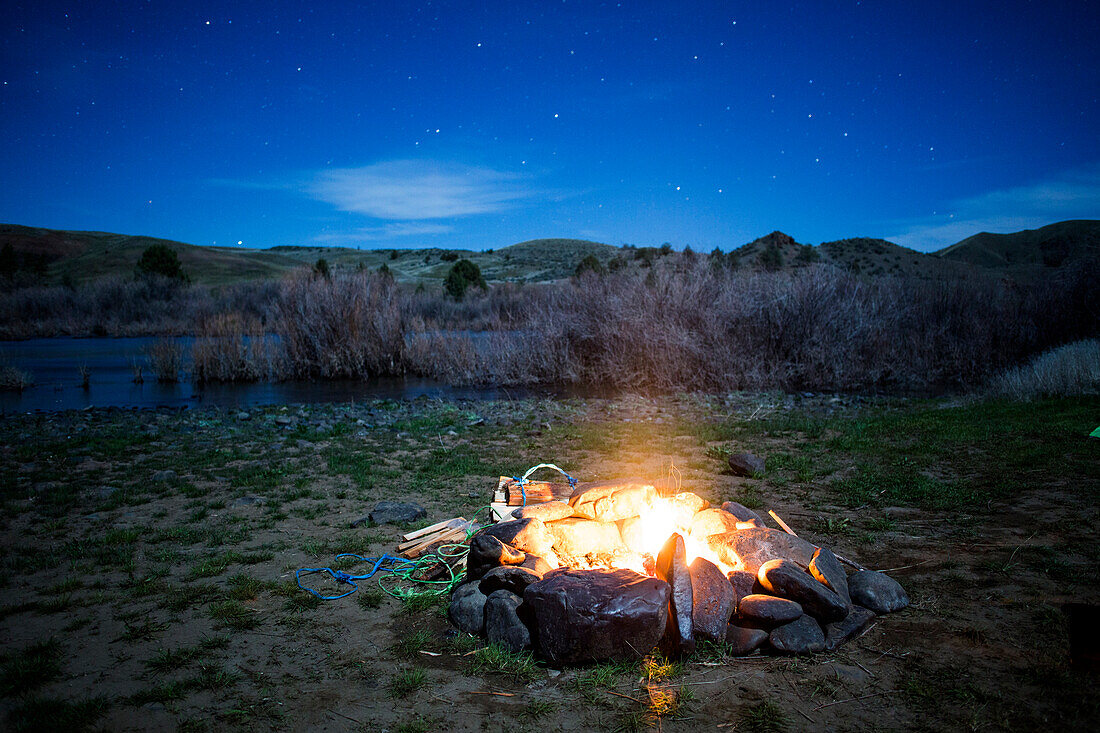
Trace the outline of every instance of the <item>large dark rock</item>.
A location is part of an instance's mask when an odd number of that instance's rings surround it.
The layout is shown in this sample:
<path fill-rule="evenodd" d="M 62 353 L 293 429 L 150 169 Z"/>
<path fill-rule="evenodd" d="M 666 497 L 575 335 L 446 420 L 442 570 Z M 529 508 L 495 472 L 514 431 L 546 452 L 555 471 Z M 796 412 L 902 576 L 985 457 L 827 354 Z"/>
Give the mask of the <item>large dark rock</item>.
<path fill-rule="evenodd" d="M 689 566 L 693 598 L 692 619 L 693 632 L 696 640 L 706 640 L 718 643 L 723 642 L 726 636 L 728 623 L 734 607 L 734 591 L 729 581 L 718 567 L 704 558 L 696 558 Z"/>
<path fill-rule="evenodd" d="M 825 636 L 825 649 L 830 651 L 834 650 L 847 641 L 862 632 L 876 619 L 874 611 L 855 605 L 845 618 L 837 622 L 827 624 L 824 628 Z"/>
<path fill-rule="evenodd" d="M 735 608 L 739 601 L 746 596 L 764 591 L 760 586 L 755 572 L 751 572 L 739 570 L 733 570 L 728 573 L 727 577 L 734 591 L 735 597 L 734 604 Z"/>
<path fill-rule="evenodd" d="M 626 569 L 588 571 L 560 568 L 546 574 L 544 579 L 529 586 L 524 593 L 524 602 L 534 616 L 536 648 L 541 656 L 553 664 L 577 664 L 610 660 L 634 660 L 645 656 L 659 641 L 667 623 L 670 587 L 664 580 L 648 577 Z"/>
<path fill-rule="evenodd" d="M 785 654 L 804 654 L 824 651 L 825 638 L 822 629 L 816 620 L 811 616 L 804 614 L 794 621 L 771 630 L 768 640 L 775 651 Z"/>
<path fill-rule="evenodd" d="M 614 554 L 626 550 L 617 524 L 613 522 L 605 522 L 576 518 L 568 518 L 546 524 L 549 535 L 552 537 L 553 548 L 557 554 L 571 557 L 582 558 L 589 554 Z"/>
<path fill-rule="evenodd" d="M 761 517 L 754 511 L 737 502 L 727 501 L 721 505 L 721 509 L 733 515 L 739 521 L 746 522 L 755 520 L 762 523 Z"/>
<path fill-rule="evenodd" d="M 535 573 L 541 578 L 554 567 L 545 559 L 536 555 L 528 553 L 519 566 L 527 569 Z"/>
<path fill-rule="evenodd" d="M 692 518 L 690 528 L 690 533 L 692 537 L 699 539 L 736 530 L 738 521 L 736 517 L 731 514 L 720 509 L 706 509 L 695 514 Z"/>
<path fill-rule="evenodd" d="M 883 573 L 872 571 L 859 571 L 848 577 L 848 588 L 853 602 L 880 614 L 898 611 L 908 606 L 909 602 L 908 596 L 899 583 Z"/>
<path fill-rule="evenodd" d="M 804 567 L 808 565 L 817 547 L 806 541 L 778 530 L 753 528 L 738 530 L 708 537 L 706 541 L 711 548 L 724 562 L 732 567 L 740 567 L 755 574 L 765 562 L 775 559 L 787 559 L 798 563 Z"/>
<path fill-rule="evenodd" d="M 668 656 L 690 655 L 695 649 L 695 641 L 692 615 L 693 609 L 693 598 L 691 577 L 686 561 L 686 550 L 682 536 L 674 533 L 665 543 L 656 560 L 656 574 L 671 586 L 670 610 L 667 619 L 667 627 L 661 641 L 662 651 Z"/>
<path fill-rule="evenodd" d="M 453 592 L 448 610 L 448 615 L 453 624 L 461 630 L 469 634 L 478 635 L 482 634 L 484 630 L 484 610 L 486 602 L 486 595 L 481 593 L 477 582 L 469 582 L 458 586 Z"/>
<path fill-rule="evenodd" d="M 763 474 L 765 470 L 765 460 L 749 453 L 731 455 L 728 460 L 728 464 L 734 475 L 746 477 Z"/>
<path fill-rule="evenodd" d="M 370 511 L 368 515 L 371 522 L 376 525 L 403 522 L 410 522 L 425 517 L 427 513 L 425 508 L 416 504 L 386 501 L 379 501 Z"/>
<path fill-rule="evenodd" d="M 569 504 L 559 501 L 550 501 L 545 503 L 526 506 L 512 512 L 514 518 L 518 519 L 529 518 L 537 519 L 545 523 L 567 518 L 573 516 L 573 509 Z"/>
<path fill-rule="evenodd" d="M 741 626 L 730 623 L 727 629 L 726 640 L 730 653 L 734 656 L 743 656 L 751 653 L 761 647 L 769 638 L 769 632 L 761 629 Z"/>
<path fill-rule="evenodd" d="M 526 555 L 492 535 L 480 533 L 474 535 L 470 543 L 470 548 L 467 558 L 467 576 L 471 579 L 479 579 L 492 569 L 504 565 L 517 565 L 524 562 Z"/>
<path fill-rule="evenodd" d="M 604 522 L 612 522 L 638 515 L 648 508 L 658 495 L 657 490 L 652 483 L 639 480 L 618 480 L 610 481 L 578 484 L 569 500 L 575 515 Z"/>
<path fill-rule="evenodd" d="M 765 628 L 770 628 L 791 622 L 803 615 L 803 610 L 800 604 L 791 600 L 764 594 L 753 594 L 742 598 L 737 606 L 737 617 Z"/>
<path fill-rule="evenodd" d="M 811 574 L 819 581 L 839 595 L 850 608 L 853 603 L 849 593 L 846 573 L 834 554 L 828 548 L 822 547 L 815 551 L 808 568 Z"/>
<path fill-rule="evenodd" d="M 488 526 L 478 531 L 475 537 L 486 534 L 497 538 L 503 543 L 511 546 L 523 552 L 530 552 L 543 557 L 547 557 L 551 551 L 553 542 L 543 522 L 536 519 L 527 518 L 507 521 Z"/>
<path fill-rule="evenodd" d="M 802 607 L 803 611 L 826 623 L 843 619 L 848 614 L 848 607 L 838 595 L 819 582 L 801 566 L 789 560 L 779 559 L 769 561 L 760 567 L 757 578 L 769 593 L 798 602 Z"/>
<path fill-rule="evenodd" d="M 488 596 L 485 605 L 485 631 L 487 640 L 491 643 L 499 645 L 511 652 L 517 653 L 532 646 L 530 631 L 520 618 L 517 610 L 522 602 L 520 597 L 508 590 L 497 590 Z"/>
<path fill-rule="evenodd" d="M 541 579 L 542 575 L 520 566 L 501 566 L 489 570 L 481 579 L 479 585 L 480 591 L 487 596 L 498 590 L 507 590 L 521 597 L 523 593 L 529 585 Z"/>

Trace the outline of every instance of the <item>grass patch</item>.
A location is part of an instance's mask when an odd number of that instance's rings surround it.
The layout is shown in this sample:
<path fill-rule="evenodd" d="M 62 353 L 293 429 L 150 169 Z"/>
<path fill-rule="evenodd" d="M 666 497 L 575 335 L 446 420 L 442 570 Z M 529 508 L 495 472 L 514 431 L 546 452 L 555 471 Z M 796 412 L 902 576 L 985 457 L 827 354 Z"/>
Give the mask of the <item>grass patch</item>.
<path fill-rule="evenodd" d="M 54 680 L 60 675 L 62 650 L 60 643 L 55 638 L 32 644 L 21 651 L 7 653 L 0 657 L 0 695 L 5 696 L 23 694 Z"/>
<path fill-rule="evenodd" d="M 255 611 L 234 600 L 228 600 L 213 604 L 207 612 L 210 618 L 234 630 L 249 630 L 255 628 L 259 623 L 258 616 Z"/>
<path fill-rule="evenodd" d="M 426 680 L 426 676 L 425 671 L 421 668 L 414 668 L 403 670 L 390 679 L 389 690 L 391 696 L 398 698 L 405 698 L 424 687 Z"/>
<path fill-rule="evenodd" d="M 513 653 L 496 644 L 491 644 L 479 650 L 471 658 L 474 672 L 496 674 L 510 677 L 519 682 L 530 682 L 538 676 L 537 668 L 533 657 L 530 652 Z"/>
<path fill-rule="evenodd" d="M 738 723 L 737 730 L 752 733 L 781 733 L 789 728 L 790 722 L 784 710 L 777 704 L 768 699 L 750 706 L 744 710 Z"/>

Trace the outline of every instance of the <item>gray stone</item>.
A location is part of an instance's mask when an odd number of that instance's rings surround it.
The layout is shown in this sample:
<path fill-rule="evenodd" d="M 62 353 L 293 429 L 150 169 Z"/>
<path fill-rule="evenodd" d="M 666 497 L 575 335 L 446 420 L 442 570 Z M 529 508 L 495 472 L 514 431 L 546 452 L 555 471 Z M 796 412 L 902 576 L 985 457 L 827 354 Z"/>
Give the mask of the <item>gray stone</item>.
<path fill-rule="evenodd" d="M 639 480 L 618 480 L 610 481 L 578 484 L 569 500 L 575 515 L 604 522 L 613 522 L 638 515 L 650 506 L 653 500 L 657 498 L 657 490 L 652 483 Z"/>
<path fill-rule="evenodd" d="M 547 558 L 552 550 L 553 540 L 542 521 L 530 518 L 502 522 L 482 528 L 475 536 L 486 534 L 497 538 L 503 543 L 511 546 L 525 553 L 529 552 Z"/>
<path fill-rule="evenodd" d="M 666 629 L 661 641 L 662 652 L 669 656 L 689 655 L 694 651 L 695 641 L 692 614 L 694 604 L 691 578 L 686 561 L 686 550 L 682 536 L 677 533 L 669 537 L 656 559 L 656 575 L 666 581 L 671 587 L 670 605 Z"/>
<path fill-rule="evenodd" d="M 424 517 L 428 514 L 425 508 L 417 504 L 387 501 L 380 501 L 370 511 L 368 515 L 370 521 L 376 525 L 404 522 L 410 522 Z"/>
<path fill-rule="evenodd" d="M 504 565 L 489 570 L 481 579 L 479 585 L 480 591 L 487 596 L 498 590 L 508 590 L 518 596 L 522 595 L 527 586 L 541 579 L 541 575 L 521 566 L 510 566 Z"/>
<path fill-rule="evenodd" d="M 723 642 L 726 636 L 728 623 L 734 607 L 734 591 L 729 581 L 718 567 L 705 558 L 696 558 L 689 567 L 692 589 L 692 620 L 693 632 L 696 640 L 705 640 L 717 643 Z"/>
<path fill-rule="evenodd" d="M 727 501 L 721 505 L 721 509 L 733 515 L 740 521 L 745 522 L 755 520 L 762 523 L 761 517 L 754 511 L 737 502 Z"/>
<path fill-rule="evenodd" d="M 761 566 L 758 572 L 758 581 L 769 593 L 798 602 L 805 613 L 813 616 L 826 623 L 841 620 L 848 614 L 848 607 L 838 595 L 816 580 L 801 566 L 789 560 L 777 559 L 768 562 Z"/>
<path fill-rule="evenodd" d="M 730 653 L 735 656 L 743 656 L 751 653 L 761 647 L 769 638 L 769 632 L 761 629 L 740 626 L 735 624 L 729 624 L 727 628 L 726 640 Z"/>
<path fill-rule="evenodd" d="M 245 411 L 241 411 L 236 414 L 236 419 L 240 421 L 247 421 L 251 420 L 251 414 Z"/>
<path fill-rule="evenodd" d="M 626 550 L 617 524 L 613 522 L 606 522 L 577 518 L 568 518 L 545 524 L 546 528 L 553 540 L 553 548 L 560 555 L 578 558 L 582 558 L 590 554 L 614 554 Z"/>
<path fill-rule="evenodd" d="M 852 603 L 848 588 L 846 572 L 829 548 L 822 547 L 815 552 L 808 567 L 811 574 L 819 581 L 838 594 L 847 606 L 851 607 Z"/>
<path fill-rule="evenodd" d="M 742 529 L 708 537 L 706 541 L 712 550 L 728 565 L 756 573 L 765 562 L 775 559 L 789 559 L 805 567 L 810 562 L 817 547 L 802 539 L 774 529 Z"/>
<path fill-rule="evenodd" d="M 702 538 L 735 530 L 738 522 L 737 518 L 731 514 L 720 509 L 706 509 L 695 514 L 691 520 L 690 535 L 695 538 Z"/>
<path fill-rule="evenodd" d="M 756 593 L 762 592 L 755 572 L 751 572 L 738 570 L 728 572 L 727 577 L 735 593 L 734 605 L 735 609 L 739 601 L 746 596 Z"/>
<path fill-rule="evenodd" d="M 452 623 L 461 630 L 469 634 L 478 635 L 482 634 L 484 630 L 484 611 L 486 600 L 485 594 L 481 593 L 477 582 L 469 582 L 458 586 L 453 592 L 448 610 L 448 615 Z"/>
<path fill-rule="evenodd" d="M 551 522 L 573 516 L 573 509 L 569 504 L 559 501 L 551 501 L 540 504 L 525 506 L 513 511 L 513 517 L 517 519 L 532 518 L 545 522 Z"/>
<path fill-rule="evenodd" d="M 526 554 L 504 543 L 495 536 L 480 533 L 474 535 L 470 543 L 470 548 L 467 558 L 467 576 L 471 579 L 479 579 L 492 569 L 504 565 L 519 565 L 525 561 Z"/>
<path fill-rule="evenodd" d="M 485 603 L 485 631 L 487 640 L 492 644 L 496 644 L 513 653 L 517 653 L 531 647 L 531 635 L 529 630 L 520 618 L 518 610 L 522 600 L 518 595 L 506 590 L 497 590 L 488 596 Z"/>
<path fill-rule="evenodd" d="M 859 606 L 854 606 L 848 615 L 842 620 L 825 625 L 824 629 L 825 635 L 825 650 L 832 651 L 864 630 L 875 620 L 876 616 L 873 611 Z"/>
<path fill-rule="evenodd" d="M 275 418 L 275 424 L 281 426 L 286 427 L 290 426 L 294 424 L 294 419 L 290 417 L 286 416 L 279 416 Z"/>
<path fill-rule="evenodd" d="M 662 580 L 648 577 L 627 569 L 607 570 L 580 570 L 560 568 L 546 574 L 543 580 L 528 586 L 524 594 L 524 602 L 534 616 L 535 642 L 539 655 L 553 664 L 577 664 L 610 660 L 636 660 L 647 654 L 658 642 L 666 626 L 671 586 Z"/>
<path fill-rule="evenodd" d="M 737 606 L 737 614 L 739 618 L 767 628 L 770 628 L 792 622 L 804 614 L 800 604 L 791 600 L 764 594 L 752 594 L 741 599 Z"/>
<path fill-rule="evenodd" d="M 263 498 L 249 495 L 236 498 L 233 502 L 232 506 L 237 507 L 256 505 L 261 505 L 265 503 Z"/>
<path fill-rule="evenodd" d="M 859 571 L 848 577 L 848 588 L 853 602 L 871 610 L 878 614 L 888 613 L 900 610 L 908 606 L 909 602 L 908 596 L 899 583 L 883 573 L 872 571 Z"/>
<path fill-rule="evenodd" d="M 734 475 L 746 477 L 763 474 L 765 470 L 765 461 L 762 459 L 750 453 L 732 454 L 728 460 L 728 464 Z"/>
<path fill-rule="evenodd" d="M 812 616 L 805 614 L 794 621 L 771 630 L 769 641 L 774 650 L 783 654 L 804 654 L 824 651 L 824 635 L 820 625 Z"/>
<path fill-rule="evenodd" d="M 177 472 L 173 470 L 170 469 L 166 470 L 160 470 L 153 473 L 152 480 L 156 482 L 165 482 L 173 480 L 177 478 Z"/>

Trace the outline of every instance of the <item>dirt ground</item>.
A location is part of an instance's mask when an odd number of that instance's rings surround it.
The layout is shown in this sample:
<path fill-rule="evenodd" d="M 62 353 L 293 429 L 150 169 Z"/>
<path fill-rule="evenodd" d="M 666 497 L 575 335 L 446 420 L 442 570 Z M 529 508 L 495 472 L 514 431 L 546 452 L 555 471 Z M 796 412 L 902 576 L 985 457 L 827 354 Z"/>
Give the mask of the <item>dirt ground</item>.
<path fill-rule="evenodd" d="M 654 730 L 675 731 L 1096 729 L 1095 671 L 1072 666 L 1064 603 L 1100 604 L 1100 440 L 1085 437 L 1100 421 L 1100 398 L 1019 404 L 842 397 L 733 394 L 648 398 L 442 402 L 427 400 L 221 411 L 89 411 L 4 417 L 0 429 L 3 565 L 0 571 L 0 713 L 12 730 L 233 730 L 495 731 Z M 582 480 L 670 476 L 714 503 L 730 499 L 777 513 L 803 537 L 899 579 L 912 599 L 909 609 L 880 618 L 867 634 L 837 651 L 800 658 L 727 656 L 721 648 L 704 649 L 690 659 L 555 670 L 524 657 L 498 653 L 450 628 L 441 601 L 393 599 L 371 579 L 346 599 L 321 601 L 295 587 L 295 569 L 332 565 L 339 551 L 374 556 L 393 551 L 403 531 L 455 516 L 471 517 L 491 499 L 497 478 L 545 461 L 557 463 Z M 417 525 L 350 526 L 381 499 L 419 502 L 429 513 Z M 736 478 L 724 467 L 730 450 L 767 457 L 767 472 L 755 478 Z M 310 576 L 309 582 L 328 592 L 348 588 Z"/>

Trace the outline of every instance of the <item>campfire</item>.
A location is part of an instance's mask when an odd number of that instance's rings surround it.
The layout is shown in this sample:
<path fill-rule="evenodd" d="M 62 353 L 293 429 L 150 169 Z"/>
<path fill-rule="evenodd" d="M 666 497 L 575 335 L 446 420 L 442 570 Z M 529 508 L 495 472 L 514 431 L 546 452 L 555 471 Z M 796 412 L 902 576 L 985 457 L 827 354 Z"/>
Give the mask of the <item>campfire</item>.
<path fill-rule="evenodd" d="M 732 501 L 716 507 L 692 492 L 673 493 L 661 484 L 639 480 L 560 485 L 502 479 L 495 506 L 501 521 L 478 531 L 471 539 L 465 581 L 453 591 L 448 615 L 457 627 L 514 651 L 529 649 L 551 664 L 572 664 L 641 658 L 655 648 L 669 656 L 690 656 L 698 641 L 721 643 L 735 656 L 754 653 L 804 654 L 833 649 L 861 633 L 881 614 L 899 610 L 909 604 L 904 590 L 888 576 L 862 568 L 787 531 L 769 528 L 756 512 Z M 856 570 L 850 576 L 843 567 L 845 562 Z"/>

